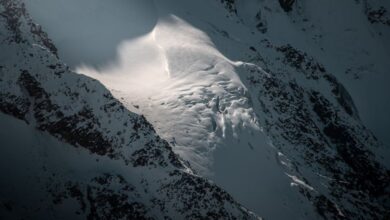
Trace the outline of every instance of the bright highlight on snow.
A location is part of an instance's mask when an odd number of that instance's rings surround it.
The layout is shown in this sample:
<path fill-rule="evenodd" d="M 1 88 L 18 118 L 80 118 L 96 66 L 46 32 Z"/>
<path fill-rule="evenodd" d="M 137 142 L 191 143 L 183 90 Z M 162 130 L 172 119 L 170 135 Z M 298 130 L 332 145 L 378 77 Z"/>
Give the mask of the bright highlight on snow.
<path fill-rule="evenodd" d="M 162 50 L 155 42 L 153 33 L 147 35 L 121 43 L 118 47 L 118 60 L 98 70 L 88 66 L 82 65 L 76 69 L 76 71 L 98 79 L 110 87 L 119 91 L 128 92 L 137 92 L 142 94 L 151 92 L 156 89 L 169 78 L 169 72 L 165 55 L 161 50 Z"/>
<path fill-rule="evenodd" d="M 155 162 L 160 155 L 158 148 L 148 155 L 144 155 L 150 145 L 149 133 L 145 133 L 145 145 L 131 142 L 137 140 L 138 128 L 144 125 L 165 145 L 165 152 L 175 152 L 185 165 L 182 174 L 213 182 L 233 197 L 232 201 L 266 219 L 315 219 L 324 214 L 330 219 L 351 214 L 362 218 L 377 215 L 366 208 L 372 206 L 381 210 L 381 197 L 370 198 L 386 186 L 386 170 L 375 161 L 388 165 L 387 156 L 386 149 L 381 148 L 380 141 L 388 142 L 385 130 L 388 101 L 382 96 L 387 92 L 388 42 L 382 43 L 390 30 L 379 22 L 387 22 L 374 9 L 381 5 L 372 0 L 331 3 L 325 0 L 316 2 L 304 1 L 213 0 L 209 1 L 185 0 L 113 0 L 24 0 L 35 21 L 41 25 L 58 49 L 58 60 L 40 39 L 31 38 L 32 48 L 15 46 L 14 58 L 7 54 L 0 54 L 0 58 L 11 62 L 0 65 L 0 73 L 9 78 L 0 82 L 17 95 L 3 95 L 6 104 L 0 103 L 0 110 L 23 109 L 18 117 L 28 111 L 27 120 L 34 117 L 32 104 L 37 103 L 27 93 L 18 90 L 21 84 L 30 85 L 35 81 L 27 77 L 22 82 L 12 71 L 27 70 L 41 82 L 46 83 L 47 99 L 56 99 L 64 111 L 74 111 L 79 123 L 65 123 L 62 119 L 54 126 L 41 126 L 46 134 L 61 141 L 58 128 L 66 127 L 65 131 L 71 145 L 77 139 L 90 143 L 77 135 L 69 135 L 71 129 L 88 137 L 107 138 L 107 142 L 101 141 L 103 148 L 114 139 L 135 165 L 128 171 L 128 161 L 118 166 L 112 164 L 123 162 L 109 157 L 102 161 L 96 160 L 85 152 L 91 163 L 78 171 L 86 172 L 90 169 L 112 173 L 119 171 L 130 182 L 141 180 L 136 185 L 141 191 L 140 200 L 148 200 L 152 194 L 162 195 L 160 188 L 170 190 L 191 188 L 214 195 L 209 189 L 197 188 L 186 178 L 161 176 L 161 170 L 169 169 L 171 158 L 166 156 L 167 165 L 143 167 L 149 157 Z M 4 42 L 18 35 L 9 30 L 13 21 L 6 23 L 7 16 L 1 16 L 0 23 L 8 31 L 0 34 Z M 165 202 L 147 201 L 148 208 L 157 205 L 177 207 L 176 199 L 168 198 Z M 40 112 L 46 119 L 56 120 L 58 116 L 49 110 Z M 72 153 L 64 161 L 86 161 Z M 134 121 L 123 123 L 120 119 L 133 113 Z M 51 158 L 63 155 L 53 148 L 49 153 Z M 27 35 L 35 36 L 34 28 L 26 28 Z M 13 139 L 3 132 L 1 137 L 11 143 Z M 21 126 L 26 133 L 34 123 Z M 12 46 L 0 44 L 5 52 Z M 163 182 L 176 183 L 167 188 Z M 81 148 L 71 148 L 76 155 Z M 13 120 L 5 118 L 5 122 L 12 124 Z M 368 19 L 370 9 L 374 15 Z M 229 203 L 218 204 L 226 208 Z M 72 162 L 71 169 L 78 169 Z M 92 83 L 87 87 L 83 81 Z M 367 179 L 364 172 L 371 173 Z M 154 183 L 149 185 L 144 180 Z"/>
<path fill-rule="evenodd" d="M 256 130 L 260 129 L 252 109 L 248 104 L 246 89 L 236 74 L 234 64 L 217 51 L 206 34 L 177 17 L 173 15 L 159 21 L 155 28 L 145 36 L 123 42 L 118 48 L 118 60 L 105 67 L 97 69 L 83 65 L 77 68 L 75 71 L 97 79 L 111 89 L 114 95 L 125 103 L 129 109 L 143 114 L 156 125 L 158 132 L 176 146 L 175 150 L 188 160 L 194 162 L 194 166 L 204 173 L 209 173 L 215 144 L 225 137 L 227 132 L 237 137 L 240 127 L 251 127 Z"/>
<path fill-rule="evenodd" d="M 277 153 L 262 132 L 261 126 L 250 104 L 249 94 L 237 74 L 239 69 L 245 65 L 249 65 L 253 68 L 259 68 L 250 64 L 246 64 L 240 61 L 233 62 L 221 54 L 206 34 L 180 18 L 171 14 L 169 17 L 161 18 L 153 30 L 145 36 L 122 43 L 118 48 L 118 61 L 106 67 L 99 69 L 83 66 L 79 67 L 76 71 L 99 80 L 112 91 L 115 97 L 125 104 L 128 109 L 143 115 L 153 124 L 159 135 L 170 142 L 174 151 L 187 161 L 196 172 L 210 178 L 230 192 L 239 200 L 252 209 L 260 211 L 260 207 L 272 207 L 274 203 L 283 203 L 285 197 L 275 198 L 273 202 L 269 201 L 270 194 L 282 191 L 294 201 L 296 192 L 291 190 L 290 178 L 276 160 L 269 160 Z"/>

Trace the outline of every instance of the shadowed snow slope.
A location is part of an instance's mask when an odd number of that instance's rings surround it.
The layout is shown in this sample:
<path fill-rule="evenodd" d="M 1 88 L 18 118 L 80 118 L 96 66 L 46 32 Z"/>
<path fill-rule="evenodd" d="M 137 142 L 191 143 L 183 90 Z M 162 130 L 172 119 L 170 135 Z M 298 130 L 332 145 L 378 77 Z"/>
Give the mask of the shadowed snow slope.
<path fill-rule="evenodd" d="M 150 123 L 142 116 L 130 111 L 111 95 L 110 91 L 96 80 L 81 74 L 74 73 L 58 59 L 55 47 L 42 29 L 32 21 L 24 5 L 15 0 L 0 0 L 0 51 L 7 51 L 0 54 L 0 172 L 5 175 L 0 181 L 0 219 L 177 219 L 260 219 L 235 200 L 230 194 L 210 181 L 193 173 L 172 150 L 168 142 L 160 137 Z M 153 47 L 147 50 L 147 56 L 156 60 L 152 67 L 159 68 L 159 56 L 152 57 Z M 140 67 L 135 66 L 132 70 L 136 72 Z"/>
<path fill-rule="evenodd" d="M 141 38 L 123 43 L 119 48 L 119 58 L 118 64 L 97 70 L 86 67 L 80 67 L 76 71 L 97 79 L 110 88 L 114 95 L 133 111 L 144 114 L 148 120 L 152 122 L 161 136 L 170 141 L 175 152 L 190 163 L 193 168 L 201 174 L 209 177 L 222 186 L 249 208 L 259 213 L 282 218 L 294 215 L 300 208 L 294 204 L 299 204 L 298 193 L 290 187 L 290 179 L 284 174 L 283 170 L 274 158 L 276 154 L 275 149 L 271 148 L 262 132 L 256 116 L 250 104 L 247 91 L 235 71 L 236 65 L 221 54 L 215 47 L 206 34 L 177 17 L 172 15 L 160 19 L 155 28 L 151 33 Z M 282 203 L 286 204 L 284 211 L 277 213 L 274 207 Z M 284 196 L 272 196 L 283 192 Z"/>
<path fill-rule="evenodd" d="M 282 1 L 231 0 L 213 1 L 121 1 L 117 3 L 98 1 L 91 6 L 91 0 L 65 2 L 60 0 L 39 0 L 39 4 L 27 3 L 33 14 L 49 33 L 59 50 L 59 54 L 76 72 L 100 80 L 128 110 L 144 115 L 160 136 L 169 141 L 172 147 L 197 173 L 207 177 L 226 190 L 242 204 L 267 219 L 314 219 L 320 216 L 331 219 L 358 218 L 381 218 L 389 206 L 389 172 L 378 161 L 377 151 L 390 152 L 381 146 L 372 132 L 364 126 L 365 121 L 385 143 L 384 123 L 377 123 L 381 116 L 385 123 L 390 118 L 385 114 L 390 100 L 377 93 L 387 90 L 385 86 L 389 79 L 384 73 L 388 67 L 385 39 L 388 29 L 371 26 L 367 20 L 367 12 L 363 10 L 370 2 L 345 1 L 341 3 L 322 1 L 318 4 L 307 1 L 293 1 L 292 11 L 287 12 L 281 7 Z M 64 3 L 67 16 L 72 11 L 71 21 L 80 23 L 62 28 L 60 20 L 50 20 L 52 14 L 43 11 L 60 11 Z M 339 23 L 328 19 L 330 12 L 340 19 L 346 10 L 351 10 L 349 19 Z M 367 76 L 351 81 L 350 73 L 363 75 L 367 72 L 375 72 L 376 76 Z M 374 118 L 366 103 L 372 103 L 381 110 Z M 362 85 L 369 85 L 370 92 L 360 98 Z M 103 14 L 97 7 L 107 7 L 114 13 Z M 353 35 L 358 35 L 356 42 L 348 41 Z M 85 39 L 82 34 L 96 34 Z M 367 44 L 357 47 L 366 38 Z M 374 80 L 378 88 L 372 86 Z"/>

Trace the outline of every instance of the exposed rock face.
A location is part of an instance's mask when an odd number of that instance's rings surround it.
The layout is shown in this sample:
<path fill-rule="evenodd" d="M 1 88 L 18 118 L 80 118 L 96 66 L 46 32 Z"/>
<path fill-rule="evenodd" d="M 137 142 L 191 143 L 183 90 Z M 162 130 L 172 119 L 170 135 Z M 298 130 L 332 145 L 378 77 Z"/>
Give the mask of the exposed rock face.
<path fill-rule="evenodd" d="M 23 126 L 35 128 L 37 133 L 51 136 L 69 145 L 65 151 L 74 151 L 71 146 L 90 153 L 85 162 L 98 166 L 111 163 L 119 163 L 121 168 L 109 174 L 98 170 L 93 172 L 71 171 L 69 176 L 69 171 L 57 170 L 52 167 L 52 162 L 42 162 L 42 170 L 34 170 L 25 175 L 39 179 L 39 196 L 46 199 L 44 204 L 29 204 L 23 207 L 22 202 L 11 196 L 1 198 L 0 217 L 9 217 L 40 218 L 47 215 L 56 215 L 65 208 L 66 215 L 92 219 L 239 219 L 258 219 L 255 215 L 248 211 L 236 202 L 226 192 L 207 180 L 193 174 L 173 152 L 169 144 L 158 136 L 152 126 L 144 117 L 128 111 L 97 81 L 72 72 L 57 58 L 55 47 L 40 28 L 31 21 L 23 5 L 19 1 L 1 0 L 0 7 L 1 51 L 7 51 L 8 58 L 0 62 L 0 112 L 25 122 Z M 78 161 L 68 158 L 70 164 Z M 9 181 L 9 185 L 18 184 Z"/>
<path fill-rule="evenodd" d="M 282 7 L 284 11 L 288 12 L 292 10 L 293 4 L 297 1 L 295 0 L 279 0 L 279 3 L 281 7 Z"/>
<path fill-rule="evenodd" d="M 0 218 L 33 218 L 52 217 L 92 219 L 259 219 L 256 215 L 242 206 L 228 192 L 195 173 L 189 164 L 195 161 L 184 162 L 170 147 L 176 144 L 175 138 L 169 143 L 158 135 L 148 118 L 131 112 L 98 81 L 72 71 L 58 59 L 56 47 L 42 29 L 31 20 L 23 4 L 13 0 L 0 0 L 0 51 L 7 51 L 7 56 L 0 56 L 0 121 L 7 118 L 20 126 L 22 135 L 26 131 L 41 141 L 36 143 L 25 143 L 25 148 L 38 154 L 36 169 L 33 163 L 22 163 L 30 168 L 22 174 L 22 180 L 39 188 L 37 195 L 21 188 L 8 193 L 4 185 L 10 186 L 20 184 L 18 178 L 0 181 Z M 270 144 L 277 154 L 272 159 L 280 169 L 274 169 L 289 177 L 285 184 L 295 190 L 305 212 L 302 218 L 345 219 L 387 219 L 390 215 L 390 172 L 376 151 L 382 147 L 380 141 L 363 121 L 361 111 L 354 99 L 350 89 L 340 77 L 340 69 L 331 67 L 327 53 L 330 47 L 324 40 L 326 33 L 304 14 L 309 2 L 292 0 L 266 1 L 257 1 L 252 5 L 238 5 L 249 1 L 219 0 L 212 6 L 221 6 L 221 19 L 229 20 L 223 25 L 203 20 L 195 23 L 213 38 L 208 42 L 220 50 L 210 51 L 224 57 L 220 65 L 230 65 L 243 85 L 243 89 L 237 92 L 235 87 L 227 87 L 231 93 L 236 92 L 245 97 L 245 107 L 251 109 L 250 120 L 243 122 L 237 119 L 237 130 L 251 131 L 247 136 L 227 137 L 226 142 L 236 140 L 239 147 L 249 147 L 254 152 L 255 146 L 246 140 L 264 133 L 268 136 Z M 384 36 L 389 25 L 388 10 L 376 2 L 368 1 L 353 1 L 349 6 L 362 9 L 362 19 L 370 28 L 379 26 L 381 31 L 375 37 Z M 227 108 L 223 95 L 210 98 L 205 106 L 222 118 L 223 122 L 213 119 L 209 128 L 212 135 L 217 134 L 229 111 L 240 105 L 232 95 L 231 108 Z M 226 73 L 212 70 L 215 66 L 192 65 L 193 69 L 200 68 L 202 72 L 218 75 Z M 36 196 L 37 203 L 12 195 L 20 190 L 24 194 Z M 179 47 L 178 52 L 185 58 L 196 51 Z M 354 24 L 353 28 L 344 28 L 341 34 L 357 32 L 358 26 Z M 250 130 L 248 125 L 251 121 L 262 127 L 257 130 Z M 196 106 L 190 95 L 197 94 L 191 90 L 185 101 Z M 304 36 L 309 46 L 295 39 Z M 232 163 L 244 163 L 248 161 L 233 159 Z M 362 48 L 358 54 L 371 54 Z M 198 15 L 185 12 L 187 18 Z M 347 70 L 360 75 L 356 68 Z M 209 51 L 204 48 L 202 55 L 209 55 Z M 275 20 L 283 24 L 274 28 Z M 288 37 L 272 39 L 286 33 Z M 54 161 L 64 159 L 65 163 L 58 164 Z M 200 95 L 196 101 L 206 101 Z M 274 196 L 286 196 L 284 191 Z M 253 172 L 261 177 L 265 173 Z M 135 105 L 142 113 L 142 106 Z M 234 112 L 234 116 L 246 113 Z M 250 9 L 250 16 L 244 13 Z M 240 61 L 228 60 L 232 57 Z M 10 151 L 14 147 L 7 144 Z M 21 159 L 30 159 L 30 155 Z"/>
<path fill-rule="evenodd" d="M 223 3 L 228 11 L 232 13 L 237 13 L 236 7 L 235 4 L 235 0 L 220 0 L 221 2 L 222 3 Z"/>
<path fill-rule="evenodd" d="M 297 0 L 279 0 L 280 7 L 286 12 L 288 12 L 292 10 L 293 6 L 296 1 Z M 220 0 L 230 12 L 235 13 L 237 13 L 236 5 L 236 1 L 234 0 Z"/>
<path fill-rule="evenodd" d="M 390 16 L 388 11 L 385 7 L 372 5 L 370 3 L 366 3 L 366 7 L 365 9 L 367 17 L 370 23 L 375 24 L 380 24 L 388 26 L 390 26 Z"/>
<path fill-rule="evenodd" d="M 239 71 L 246 79 L 246 84 L 258 114 L 264 117 L 263 122 L 267 131 L 271 138 L 274 146 L 280 149 L 282 157 L 289 159 L 281 161 L 286 164 L 286 169 L 301 179 L 304 184 L 300 188 L 302 195 L 314 205 L 318 214 L 326 219 L 383 219 L 389 217 L 390 179 L 390 171 L 380 160 L 381 155 L 375 154 L 376 149 L 384 147 L 374 134 L 365 126 L 350 94 L 344 85 L 337 77 L 341 73 L 333 73 L 316 59 L 322 56 L 317 54 L 317 58 L 311 56 L 308 48 L 300 50 L 298 45 L 302 46 L 301 41 L 293 39 L 289 40 L 290 36 L 276 40 L 269 38 L 276 35 L 270 35 L 258 29 L 265 38 L 248 47 L 250 55 L 244 60 L 252 64 L 242 66 Z M 361 9 L 363 19 L 367 16 L 369 24 L 380 26 L 379 37 L 386 33 L 388 22 L 388 12 L 383 2 L 365 1 L 351 2 L 349 6 Z M 311 13 L 303 10 L 308 10 L 307 2 L 303 1 L 292 14 L 286 16 L 292 24 L 299 23 L 294 27 L 302 27 L 303 36 L 313 36 L 313 41 L 323 38 L 325 34 L 320 31 L 323 27 L 316 26 L 306 15 Z M 284 15 L 275 15 L 277 10 L 274 4 L 265 0 L 258 11 L 269 13 L 268 17 L 279 19 Z M 279 0 L 280 5 L 286 13 L 292 11 L 297 1 L 287 1 Z M 294 46 L 288 43 L 280 45 L 283 40 L 287 42 L 299 42 Z M 265 16 L 260 20 L 264 23 L 271 20 Z M 242 20 L 244 16 L 238 12 L 237 19 Z M 320 50 L 326 54 L 326 49 L 321 46 Z M 290 38 L 297 38 L 294 31 Z M 289 24 L 280 26 L 285 29 Z M 280 32 L 276 31 L 277 34 L 284 34 L 284 31 Z"/>
<path fill-rule="evenodd" d="M 26 42 L 26 39 L 23 38 L 22 33 L 19 26 L 23 25 L 20 20 L 20 18 L 22 15 L 25 19 L 26 24 L 30 30 L 28 30 L 32 33 L 32 37 L 38 42 L 44 46 L 52 52 L 57 57 L 57 49 L 47 35 L 38 24 L 35 24 L 28 15 L 24 4 L 17 1 L 12 1 L 2 0 L 1 3 L 4 8 L 0 15 L 5 20 L 7 28 L 11 31 L 10 35 L 6 38 L 10 43 L 12 42 L 19 43 Z"/>
<path fill-rule="evenodd" d="M 273 73 L 278 67 L 277 61 L 258 62 L 263 66 L 267 67 L 266 73 L 262 70 L 246 67 L 248 86 L 252 92 L 253 98 L 264 113 L 266 126 L 275 146 L 280 147 L 282 153 L 289 158 L 295 173 L 303 179 L 308 186 L 319 189 L 320 177 L 308 178 L 304 173 L 311 169 L 315 172 L 320 172 L 329 178 L 329 190 L 318 190 L 318 191 L 302 187 L 301 191 L 314 205 L 321 216 L 327 219 L 361 218 L 380 219 L 388 215 L 388 204 L 390 181 L 389 170 L 378 163 L 371 149 L 380 145 L 376 138 L 361 122 L 357 111 L 350 96 L 337 79 L 313 58 L 289 45 L 285 46 L 273 46 L 267 42 L 266 48 L 277 51 L 277 59 L 288 66 L 280 71 L 291 71 L 301 75 L 285 76 Z M 308 87 L 311 81 L 316 81 L 326 85 L 327 90 L 318 90 Z"/>

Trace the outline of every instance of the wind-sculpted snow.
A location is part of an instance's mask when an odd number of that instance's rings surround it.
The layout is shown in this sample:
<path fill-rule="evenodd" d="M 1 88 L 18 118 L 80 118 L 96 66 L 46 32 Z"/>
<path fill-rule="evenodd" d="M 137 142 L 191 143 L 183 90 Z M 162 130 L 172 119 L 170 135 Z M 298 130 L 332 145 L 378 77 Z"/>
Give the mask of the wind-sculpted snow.
<path fill-rule="evenodd" d="M 301 38 L 296 38 L 298 31 L 286 30 L 292 27 L 283 26 L 285 31 L 291 34 L 278 36 L 271 33 L 261 36 L 263 40 L 248 45 L 249 53 L 246 58 L 257 65 L 250 65 L 240 70 L 241 76 L 247 78 L 247 88 L 251 92 L 255 108 L 263 113 L 262 122 L 273 143 L 281 152 L 280 156 L 281 164 L 291 173 L 293 185 L 300 185 L 300 190 L 314 205 L 318 213 L 325 218 L 336 219 L 352 219 L 356 218 L 373 219 L 379 219 L 388 217 L 389 177 L 389 171 L 386 165 L 388 158 L 388 151 L 383 155 L 376 153 L 379 148 L 386 151 L 371 131 L 365 127 L 360 116 L 361 105 L 356 107 L 352 98 L 357 98 L 355 94 L 351 96 L 347 89 L 351 84 L 343 85 L 327 68 L 313 57 L 287 43 L 280 46 L 280 42 L 290 42 L 300 46 Z M 268 24 L 268 28 L 275 29 L 276 25 L 270 25 L 270 19 L 280 19 L 284 16 L 301 25 L 296 18 L 314 13 L 308 7 L 309 3 L 298 3 L 296 14 L 270 13 L 272 9 L 276 11 L 275 4 L 263 4 L 263 22 Z M 382 59 L 388 56 L 373 48 L 369 49 L 377 60 L 363 61 L 376 63 L 379 68 L 387 65 Z M 348 53 L 349 44 L 339 45 L 338 52 L 344 56 Z M 317 27 L 313 25 L 310 30 L 304 33 L 310 36 L 311 32 L 320 31 L 329 24 Z M 345 10 L 347 4 L 351 7 L 360 7 L 349 3 L 333 5 L 340 11 Z M 331 50 L 331 46 L 323 45 L 322 51 Z M 325 54 L 313 53 L 320 59 L 324 59 Z M 242 5 L 236 8 L 239 17 Z M 360 17 L 355 19 L 366 18 L 362 10 Z M 323 43 L 330 39 L 323 35 Z M 382 74 L 381 70 L 376 70 L 373 74 Z M 340 78 L 344 78 L 340 72 L 335 72 Z M 279 25 L 285 24 L 286 21 L 279 20 Z M 374 45 L 379 42 L 373 40 L 370 44 Z M 339 31 L 332 31 L 331 34 L 339 34 Z M 244 45 L 237 42 L 238 48 Z M 307 23 L 316 21 L 308 19 Z M 333 67 L 327 59 L 328 66 Z M 328 8 L 332 5 L 324 3 Z M 363 80 L 358 83 L 368 83 Z M 377 96 L 384 97 L 379 92 Z M 363 112 L 365 118 L 367 113 Z"/>
<path fill-rule="evenodd" d="M 143 38 L 127 42 L 120 47 L 118 64 L 101 70 L 96 70 L 83 66 L 76 71 L 98 79 L 110 88 L 116 97 L 126 103 L 128 108 L 145 114 L 149 120 L 154 122 L 159 134 L 171 141 L 175 146 L 175 150 L 185 159 L 196 163 L 191 165 L 197 170 L 207 174 L 212 158 L 213 149 L 217 143 L 227 136 L 238 136 L 239 130 L 249 126 L 256 131 L 260 129 L 243 85 L 234 71 L 234 64 L 216 50 L 206 35 L 175 16 L 171 16 L 160 20 L 153 32 Z"/>
<path fill-rule="evenodd" d="M 95 6 L 116 10 L 119 14 L 101 13 L 89 5 L 89 0 L 78 1 L 77 6 L 86 10 L 72 10 L 76 3 L 72 0 L 62 8 L 59 1 L 40 0 L 39 5 L 28 2 L 27 6 L 52 34 L 54 43 L 41 31 L 30 31 L 31 21 L 19 22 L 19 17 L 26 17 L 25 13 L 4 12 L 1 17 L 5 22 L 3 38 L 9 43 L 1 46 L 8 56 L 1 56 L 2 92 L 1 111 L 23 121 L 1 116 L 7 127 L 24 131 L 35 126 L 34 135 L 44 140 L 41 147 L 52 145 L 57 149 L 67 149 L 66 163 L 75 164 L 86 161 L 82 169 L 46 162 L 54 166 L 43 177 L 56 173 L 46 190 L 56 207 L 62 207 L 72 201 L 78 204 L 73 210 L 90 218 L 180 218 L 202 219 L 249 218 L 255 217 L 235 201 L 267 219 L 381 219 L 389 217 L 390 179 L 386 129 L 388 124 L 388 73 L 388 3 L 384 1 L 295 1 L 220 0 L 212 1 L 129 1 L 117 3 L 97 1 Z M 68 25 L 65 32 L 57 18 L 49 19 L 51 15 L 72 11 L 74 20 L 86 17 L 79 25 Z M 94 40 L 86 42 L 77 33 L 102 33 Z M 70 64 L 76 75 L 55 58 L 57 51 L 59 57 Z M 126 10 L 143 21 L 131 20 L 121 14 Z M 55 149 L 45 154 L 62 161 Z M 1 137 L 9 142 L 14 138 L 3 132 Z M 104 54 L 89 57 L 87 52 L 98 51 Z M 31 146 L 19 139 L 14 146 Z M 220 188 L 197 175 L 205 176 L 215 182 Z M 109 62 L 91 62 L 104 57 Z M 3 204 L 9 211 L 12 201 Z"/>
<path fill-rule="evenodd" d="M 0 105 L 1 115 L 2 173 L 8 173 L 7 177 L 1 180 L 0 216 L 9 219 L 16 218 L 39 219 L 45 218 L 64 219 L 73 218 L 108 219 L 257 219 L 257 217 L 237 203 L 229 194 L 204 178 L 194 175 L 173 152 L 169 143 L 159 137 L 152 126 L 144 117 L 129 111 L 117 100 L 97 81 L 71 71 L 57 59 L 54 48 L 45 34 L 41 31 L 36 31 L 23 5 L 18 2 L 2 0 L 0 4 L 0 17 L 1 42 L 1 51 L 7 51 L 6 56 L 1 55 Z"/>
<path fill-rule="evenodd" d="M 167 77 L 163 83 L 152 85 L 157 93 L 149 93 L 147 98 L 135 100 L 133 95 L 115 94 L 139 108 L 155 124 L 161 134 L 175 144 L 175 150 L 197 170 L 208 175 L 250 208 L 267 217 L 282 218 L 289 216 L 293 218 L 312 218 L 317 215 L 327 218 L 381 218 L 386 215 L 389 177 L 387 169 L 380 164 L 381 158 L 375 158 L 374 153 L 380 145 L 376 138 L 361 122 L 358 108 L 354 104 L 353 99 L 343 84 L 313 57 L 289 44 L 274 45 L 271 39 L 261 41 L 249 36 L 243 36 L 242 32 L 250 32 L 239 24 L 229 28 L 222 19 L 210 19 L 210 23 L 199 21 L 181 12 L 186 6 L 175 8 L 168 4 L 158 7 L 163 15 L 152 33 L 155 38 L 146 45 L 155 45 L 161 50 L 155 50 L 164 58 L 161 64 Z M 238 2 L 233 11 L 238 17 L 243 6 Z M 271 140 L 263 139 L 263 127 Z M 231 61 L 227 56 L 240 58 L 240 62 Z M 101 80 L 108 85 L 115 80 Z M 277 213 L 275 207 L 282 209 L 284 213 Z M 96 78 L 108 73 L 95 73 Z M 290 199 L 284 199 L 280 192 L 284 193 Z M 119 90 L 117 86 L 111 85 L 112 90 Z M 267 159 L 267 157 L 276 157 L 276 161 Z M 231 1 L 226 8 L 232 10 Z M 265 30 L 255 26 L 260 33 Z M 273 23 L 262 20 L 268 26 Z M 283 203 L 287 204 L 285 209 L 280 207 Z M 274 200 L 267 199 L 278 194 Z M 234 22 L 234 15 L 228 14 Z M 266 14 L 257 18 L 267 18 Z M 87 74 L 92 72 L 79 70 Z M 242 105 L 230 105 L 236 102 Z"/>

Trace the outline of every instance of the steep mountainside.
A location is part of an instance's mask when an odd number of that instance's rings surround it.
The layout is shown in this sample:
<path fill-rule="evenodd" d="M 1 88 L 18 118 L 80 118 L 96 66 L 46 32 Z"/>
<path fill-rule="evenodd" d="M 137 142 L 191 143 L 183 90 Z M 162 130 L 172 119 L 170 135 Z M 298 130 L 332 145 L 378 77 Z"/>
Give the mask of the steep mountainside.
<path fill-rule="evenodd" d="M 42 0 L 17 2 L 8 0 L 1 0 L 1 41 L 0 68 L 2 145 L 9 146 L 2 149 L 2 169 L 10 178 L 1 181 L 2 215 L 41 218 L 50 210 L 50 218 L 85 217 L 93 218 L 210 219 L 254 219 L 258 216 L 270 219 L 385 219 L 390 217 L 390 140 L 388 134 L 390 121 L 389 74 L 390 4 L 384 0 L 311 1 L 307 0 L 207 0 L 200 1 L 180 0 L 119 0 L 115 2 L 100 0 Z M 43 27 L 33 23 L 26 11 Z M 30 184 L 32 191 L 23 185 Z"/>
<path fill-rule="evenodd" d="M 192 173 L 190 169 L 185 167 L 166 141 L 160 138 L 145 118 L 129 111 L 119 102 L 97 81 L 70 71 L 57 57 L 55 47 L 40 28 L 31 21 L 23 5 L 13 1 L 1 0 L 0 7 L 1 51 L 7 51 L 1 54 L 1 134 L 1 169 L 4 177 L 0 182 L 0 217 L 7 219 L 67 219 L 71 218 L 106 219 L 198 219 L 202 218 L 217 219 L 258 219 L 253 215 L 235 201 L 230 195 L 212 183 Z"/>

